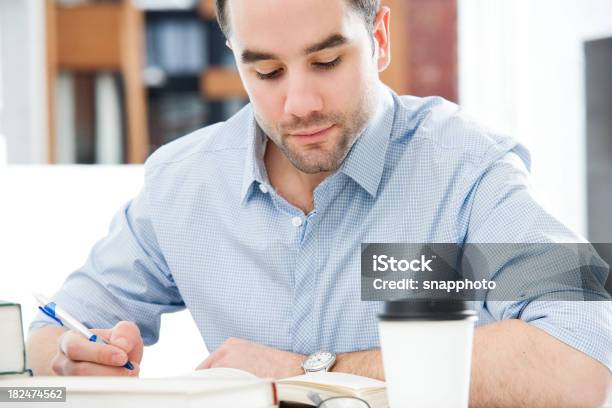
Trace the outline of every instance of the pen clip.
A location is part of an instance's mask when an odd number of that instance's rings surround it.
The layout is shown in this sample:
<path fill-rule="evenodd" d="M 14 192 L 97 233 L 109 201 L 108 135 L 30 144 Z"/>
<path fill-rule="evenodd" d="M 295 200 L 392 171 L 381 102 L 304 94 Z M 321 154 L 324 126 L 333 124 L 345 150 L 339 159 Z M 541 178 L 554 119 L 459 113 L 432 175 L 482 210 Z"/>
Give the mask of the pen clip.
<path fill-rule="evenodd" d="M 48 316 L 57 322 L 62 326 L 64 326 L 63 322 L 53 314 L 51 313 L 44 307 L 39 306 L 38 308 L 46 315 Z"/>

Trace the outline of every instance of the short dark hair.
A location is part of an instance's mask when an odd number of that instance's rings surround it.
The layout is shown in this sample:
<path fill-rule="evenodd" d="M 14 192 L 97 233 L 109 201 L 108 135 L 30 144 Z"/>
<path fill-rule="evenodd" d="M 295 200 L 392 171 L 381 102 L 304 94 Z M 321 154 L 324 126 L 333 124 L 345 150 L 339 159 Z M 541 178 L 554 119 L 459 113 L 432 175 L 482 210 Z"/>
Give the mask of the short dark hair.
<path fill-rule="evenodd" d="M 380 0 L 346 0 L 354 9 L 362 14 L 367 27 L 372 26 L 377 12 L 380 7 Z M 227 0 L 215 0 L 215 9 L 218 23 L 225 36 L 229 38 L 229 23 L 226 12 L 226 6 Z"/>

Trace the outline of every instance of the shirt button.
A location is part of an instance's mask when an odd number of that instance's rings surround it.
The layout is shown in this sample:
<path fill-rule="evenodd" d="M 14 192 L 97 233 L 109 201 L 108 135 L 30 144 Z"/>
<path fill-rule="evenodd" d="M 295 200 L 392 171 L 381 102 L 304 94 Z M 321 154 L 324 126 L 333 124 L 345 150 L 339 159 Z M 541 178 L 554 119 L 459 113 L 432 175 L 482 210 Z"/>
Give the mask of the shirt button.
<path fill-rule="evenodd" d="M 297 216 L 295 217 L 293 217 L 291 221 L 294 226 L 297 227 L 301 226 L 303 222 L 301 218 Z"/>
<path fill-rule="evenodd" d="M 259 187 L 260 191 L 265 194 L 269 192 L 269 190 L 267 186 L 261 183 L 260 182 Z"/>

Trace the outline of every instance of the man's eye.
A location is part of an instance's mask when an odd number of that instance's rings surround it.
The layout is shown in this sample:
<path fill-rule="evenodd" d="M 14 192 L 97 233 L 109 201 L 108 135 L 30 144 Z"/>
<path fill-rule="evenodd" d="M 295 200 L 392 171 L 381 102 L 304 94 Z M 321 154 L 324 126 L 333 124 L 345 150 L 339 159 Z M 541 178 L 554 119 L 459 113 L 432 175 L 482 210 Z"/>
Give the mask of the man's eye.
<path fill-rule="evenodd" d="M 278 77 L 279 77 L 282 72 L 282 69 L 278 69 L 268 73 L 261 73 L 257 71 L 255 71 L 258 78 L 262 80 L 267 80 L 274 79 Z"/>
<path fill-rule="evenodd" d="M 256 76 L 261 80 L 271 80 L 279 78 L 283 72 L 283 68 L 279 68 L 279 69 L 272 71 L 268 73 L 263 73 L 255 71 Z M 312 64 L 317 68 L 323 70 L 330 70 L 334 68 L 341 63 L 341 57 L 337 57 L 337 58 L 331 61 L 327 62 L 317 62 Z"/>
<path fill-rule="evenodd" d="M 339 65 L 341 61 L 341 57 L 337 57 L 337 58 L 331 61 L 327 62 L 317 62 L 313 64 L 316 67 L 320 69 L 326 70 L 330 70 L 334 68 Z"/>

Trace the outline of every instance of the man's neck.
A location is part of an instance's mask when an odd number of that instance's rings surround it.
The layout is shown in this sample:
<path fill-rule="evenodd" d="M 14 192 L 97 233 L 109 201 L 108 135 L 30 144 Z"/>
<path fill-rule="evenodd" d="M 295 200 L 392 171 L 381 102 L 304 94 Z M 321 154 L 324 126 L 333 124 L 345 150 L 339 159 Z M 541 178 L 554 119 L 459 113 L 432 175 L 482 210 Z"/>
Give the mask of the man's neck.
<path fill-rule="evenodd" d="M 328 172 L 323 172 L 315 174 L 307 174 L 295 168 L 274 142 L 268 141 L 264 157 L 264 161 L 270 182 L 278 194 L 284 198 L 290 203 L 299 208 L 306 214 L 310 213 L 314 208 L 313 192 L 316 187 L 327 177 L 332 173 Z"/>

